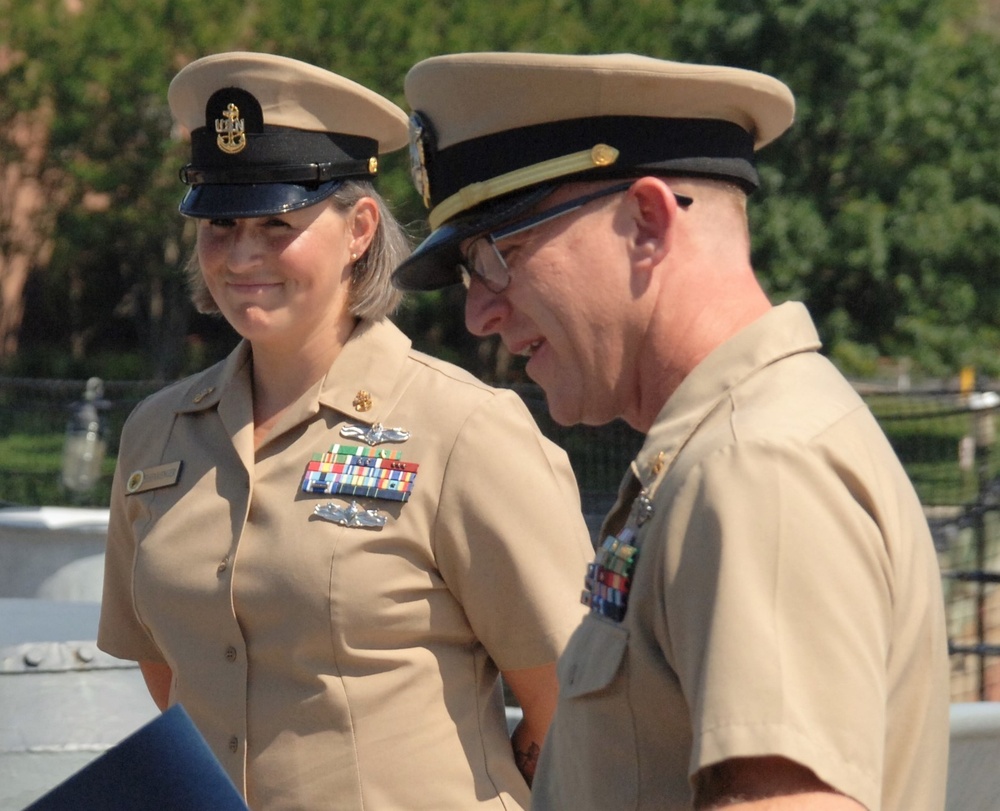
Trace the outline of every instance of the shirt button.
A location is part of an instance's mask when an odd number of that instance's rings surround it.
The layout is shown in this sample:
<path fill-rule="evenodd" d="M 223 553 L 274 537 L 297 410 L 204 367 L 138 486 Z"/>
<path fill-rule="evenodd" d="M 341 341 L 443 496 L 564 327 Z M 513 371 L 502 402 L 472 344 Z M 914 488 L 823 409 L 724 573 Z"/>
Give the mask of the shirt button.
<path fill-rule="evenodd" d="M 228 747 L 232 753 L 236 753 L 238 749 L 239 745 L 239 741 L 236 736 L 232 736 L 229 740 Z"/>
<path fill-rule="evenodd" d="M 228 662 L 234 662 L 237 657 L 237 652 L 234 646 L 228 646 L 225 652 L 225 657 Z"/>

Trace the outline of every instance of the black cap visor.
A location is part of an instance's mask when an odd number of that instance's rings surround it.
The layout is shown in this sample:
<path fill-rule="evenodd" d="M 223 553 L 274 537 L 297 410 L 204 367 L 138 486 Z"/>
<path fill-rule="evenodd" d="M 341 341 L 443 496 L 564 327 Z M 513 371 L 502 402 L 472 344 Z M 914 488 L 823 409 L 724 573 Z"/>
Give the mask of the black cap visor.
<path fill-rule="evenodd" d="M 526 212 L 554 191 L 556 186 L 547 184 L 520 194 L 512 195 L 483 204 L 464 216 L 457 217 L 434 230 L 393 273 L 392 281 L 397 288 L 406 291 L 425 291 L 438 289 L 462 282 L 459 263 L 462 258 L 460 247 L 463 242 L 477 235 L 488 232 Z"/>
<path fill-rule="evenodd" d="M 186 216 L 207 219 L 232 219 L 260 217 L 281 214 L 313 205 L 330 197 L 343 184 L 343 179 L 339 178 L 321 183 L 302 184 L 292 183 L 224 184 L 204 184 L 193 186 L 187 193 L 179 206 L 179 211 Z"/>
<path fill-rule="evenodd" d="M 393 273 L 393 285 L 404 291 L 434 290 L 461 282 L 461 273 L 457 266 L 461 258 L 460 243 L 474 236 L 493 230 L 524 213 L 552 193 L 559 185 L 579 181 L 637 178 L 647 174 L 665 177 L 697 177 L 732 182 L 749 194 L 759 186 L 759 178 L 752 161 L 741 158 L 693 158 L 652 162 L 636 166 L 622 165 L 578 173 L 485 203 L 447 222 L 432 232 Z"/>

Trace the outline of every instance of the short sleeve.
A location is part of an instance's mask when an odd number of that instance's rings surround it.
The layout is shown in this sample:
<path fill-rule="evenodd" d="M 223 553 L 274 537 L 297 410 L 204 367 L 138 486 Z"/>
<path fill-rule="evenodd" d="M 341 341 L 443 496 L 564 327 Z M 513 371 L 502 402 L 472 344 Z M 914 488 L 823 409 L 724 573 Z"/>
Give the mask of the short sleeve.
<path fill-rule="evenodd" d="M 462 428 L 448 460 L 434 532 L 435 551 L 444 580 L 462 604 L 473 630 L 502 671 L 553 663 L 585 613 L 580 599 L 586 568 L 594 552 L 581 511 L 578 488 L 566 454 L 542 435 L 522 402 L 514 393 L 501 391 L 472 413 Z"/>
<path fill-rule="evenodd" d="M 124 479 L 130 470 L 128 450 L 131 444 L 129 428 L 127 423 L 120 444 L 121 448 L 112 488 L 107 544 L 106 544 L 103 594 L 98 634 L 98 646 L 104 651 L 120 658 L 137 661 L 162 661 L 163 657 L 137 616 L 134 603 L 133 580 L 137 542 L 133 523 L 128 514 L 128 506 L 124 490 Z"/>
<path fill-rule="evenodd" d="M 694 469 L 677 493 L 666 520 L 669 538 L 664 569 L 669 652 L 691 710 L 694 739 L 690 772 L 729 758 L 779 754 L 809 767 L 826 782 L 855 798 L 879 797 L 886 721 L 886 663 L 892 623 L 892 577 L 886 547 L 872 509 L 874 496 L 848 468 L 829 459 L 822 449 L 795 443 L 750 442 L 723 448 Z"/>

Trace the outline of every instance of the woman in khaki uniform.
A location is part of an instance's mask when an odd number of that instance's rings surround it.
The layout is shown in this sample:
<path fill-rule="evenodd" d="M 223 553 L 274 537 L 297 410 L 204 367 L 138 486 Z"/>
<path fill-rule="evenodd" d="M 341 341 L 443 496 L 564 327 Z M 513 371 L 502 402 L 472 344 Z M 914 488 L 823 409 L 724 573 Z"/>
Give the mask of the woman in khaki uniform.
<path fill-rule="evenodd" d="M 371 185 L 380 155 L 406 143 L 406 115 L 387 100 L 341 77 L 292 59 L 235 52 L 205 57 L 179 72 L 168 95 L 175 118 L 192 133 L 192 161 L 181 174 L 192 187 L 179 208 L 197 221 L 197 264 L 192 275 L 198 306 L 221 313 L 244 339 L 226 361 L 155 394 L 137 407 L 124 428 L 113 492 L 99 645 L 116 656 L 138 660 L 157 705 L 183 704 L 253 809 L 513 809 L 527 807 L 532 768 L 555 702 L 554 662 L 581 617 L 578 576 L 592 553 L 566 455 L 543 438 L 519 398 L 411 349 L 409 340 L 385 318 L 399 300 L 388 276 L 407 251 L 405 236 Z M 509 740 L 499 680 L 501 673 L 523 707 L 524 720 Z"/>

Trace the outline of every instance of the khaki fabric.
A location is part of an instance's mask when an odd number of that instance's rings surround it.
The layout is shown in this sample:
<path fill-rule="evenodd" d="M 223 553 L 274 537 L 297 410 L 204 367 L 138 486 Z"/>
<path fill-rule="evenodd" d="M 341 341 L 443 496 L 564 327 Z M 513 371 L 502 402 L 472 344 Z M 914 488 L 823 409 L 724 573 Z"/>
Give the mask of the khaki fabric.
<path fill-rule="evenodd" d="M 437 149 L 443 150 L 472 139 L 549 122 L 581 120 L 613 116 L 628 116 L 731 121 L 753 135 L 755 150 L 768 145 L 791 125 L 794 115 L 794 99 L 789 88 L 775 77 L 735 67 L 676 62 L 627 53 L 579 55 L 505 52 L 473 52 L 431 56 L 413 65 L 405 77 L 405 92 L 409 105 L 434 123 Z"/>
<path fill-rule="evenodd" d="M 431 234 L 394 270 L 393 283 L 402 290 L 430 290 L 460 283 L 461 243 L 526 214 L 552 184 L 634 178 L 648 175 L 718 179 L 750 191 L 760 185 L 753 154 L 780 136 L 794 122 L 795 104 L 791 90 L 775 77 L 741 68 L 676 62 L 629 53 L 576 55 L 505 52 L 474 52 L 433 56 L 416 63 L 407 73 L 403 87 L 410 110 L 411 178 L 427 209 Z"/>
<path fill-rule="evenodd" d="M 820 343 L 804 307 L 793 302 L 776 308 L 704 359 L 661 410 L 605 527 L 616 533 L 624 520 L 637 529 L 639 554 L 623 622 L 588 615 L 559 662 L 561 698 L 534 784 L 533 809 L 690 809 L 690 777 L 701 768 L 734 757 L 780 755 L 807 766 L 823 780 L 873 811 L 917 811 L 943 808 L 947 765 L 949 688 L 943 602 L 935 553 L 917 496 L 875 420 L 849 384 L 816 352 Z M 635 497 L 643 487 L 653 510 L 640 527 Z"/>
<path fill-rule="evenodd" d="M 266 124 L 300 130 L 351 135 L 376 139 L 383 154 L 407 145 L 407 116 L 401 109 L 379 94 L 344 77 L 308 63 L 275 54 L 233 51 L 205 56 L 188 64 L 172 79 L 168 91 L 168 103 L 177 122 L 189 132 L 201 127 L 214 128 L 214 121 L 223 111 L 207 109 L 207 102 L 214 93 L 223 88 L 237 87 L 251 92 L 260 104 Z"/>
<path fill-rule="evenodd" d="M 153 395 L 135 410 L 124 430 L 113 492 L 99 645 L 122 658 L 166 661 L 175 674 L 170 701 L 183 704 L 253 809 L 517 809 L 528 805 L 528 789 L 513 763 L 497 672 L 553 663 L 580 619 L 579 574 L 593 552 L 566 454 L 544 439 L 516 394 L 489 388 L 461 370 L 412 351 L 409 342 L 390 322 L 360 325 L 324 380 L 297 403 L 255 455 L 253 448 L 248 348 L 242 344 L 224 363 Z M 339 435 L 342 426 L 376 424 L 412 432 L 408 441 L 383 445 L 420 466 L 409 502 L 357 499 L 388 518 L 383 529 L 345 527 L 312 515 L 319 504 L 348 505 L 350 498 L 304 493 L 300 487 L 308 460 L 336 443 L 358 444 Z M 125 493 L 130 473 L 181 462 L 177 484 Z M 358 412 L 352 404 L 366 391 L 372 408 Z"/>

